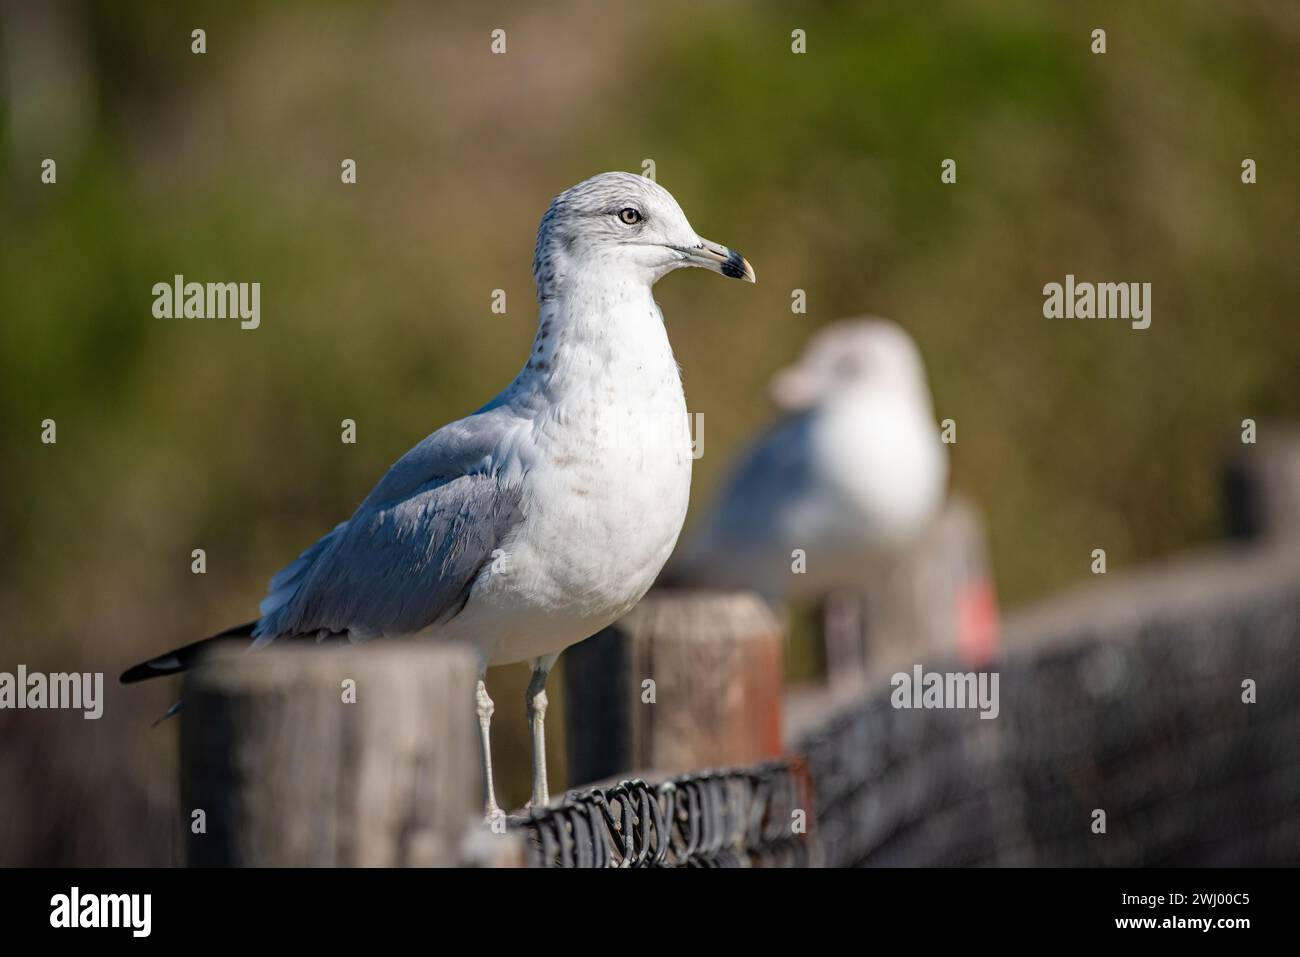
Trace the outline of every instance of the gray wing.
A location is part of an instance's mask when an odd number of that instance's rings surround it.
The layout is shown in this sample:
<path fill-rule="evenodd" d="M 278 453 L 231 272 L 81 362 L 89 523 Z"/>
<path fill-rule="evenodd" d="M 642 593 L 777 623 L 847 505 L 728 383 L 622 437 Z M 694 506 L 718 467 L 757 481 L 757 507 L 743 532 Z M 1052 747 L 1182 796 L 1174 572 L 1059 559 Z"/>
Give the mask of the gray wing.
<path fill-rule="evenodd" d="M 348 521 L 339 525 L 273 578 L 255 633 L 257 647 L 283 635 L 346 633 L 356 638 L 409 634 L 454 617 L 462 608 L 480 571 L 521 520 L 524 506 L 520 475 L 497 467 L 492 454 L 509 425 L 503 415 L 489 412 L 469 417 L 433 433 L 396 463 Z"/>
<path fill-rule="evenodd" d="M 772 538 L 775 525 L 782 521 L 786 504 L 811 484 L 811 414 L 803 413 L 784 420 L 762 436 L 740 459 L 730 473 L 712 507 L 689 538 L 683 556 L 687 566 L 726 560 L 719 552 L 762 546 Z"/>

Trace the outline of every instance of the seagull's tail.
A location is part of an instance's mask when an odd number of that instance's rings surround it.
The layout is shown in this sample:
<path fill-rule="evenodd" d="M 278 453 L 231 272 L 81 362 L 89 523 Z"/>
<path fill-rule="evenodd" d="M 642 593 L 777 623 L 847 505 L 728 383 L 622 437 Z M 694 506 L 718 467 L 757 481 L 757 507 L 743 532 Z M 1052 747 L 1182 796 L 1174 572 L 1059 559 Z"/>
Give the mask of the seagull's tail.
<path fill-rule="evenodd" d="M 256 621 L 243 624 L 153 658 L 129 668 L 119 677 L 122 683 L 132 683 L 151 678 L 181 673 L 193 667 L 201 653 L 209 648 L 210 643 L 237 638 L 251 638 Z M 167 717 L 179 709 L 179 704 L 170 712 Z"/>

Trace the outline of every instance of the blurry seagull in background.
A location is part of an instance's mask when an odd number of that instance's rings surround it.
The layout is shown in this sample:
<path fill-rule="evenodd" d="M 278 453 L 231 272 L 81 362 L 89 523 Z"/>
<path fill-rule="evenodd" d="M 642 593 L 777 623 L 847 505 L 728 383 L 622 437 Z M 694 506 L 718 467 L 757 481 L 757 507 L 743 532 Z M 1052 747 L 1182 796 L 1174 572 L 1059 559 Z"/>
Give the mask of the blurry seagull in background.
<path fill-rule="evenodd" d="M 476 697 L 482 739 L 488 818 L 499 816 L 492 779 L 489 727 L 494 708 L 482 678 L 487 666 L 528 661 L 533 669 L 525 706 L 533 737 L 533 807 L 549 803 L 544 748 L 545 680 L 560 652 L 618 619 L 646 593 L 675 546 L 687 510 L 692 454 L 682 382 L 651 287 L 677 267 L 696 266 L 753 283 L 755 273 L 740 253 L 696 235 L 673 196 L 647 178 L 605 172 L 556 196 L 540 223 L 533 266 L 540 305 L 539 326 L 526 364 L 512 384 L 476 413 L 438 429 L 399 459 L 354 513 L 273 578 L 257 620 L 138 665 L 121 676 L 127 682 L 185 671 L 208 641 L 239 636 L 256 649 L 283 638 L 366 640 L 397 636 L 466 641 L 478 650 L 481 665 Z"/>
<path fill-rule="evenodd" d="M 946 494 L 948 461 L 936 424 L 922 360 L 913 339 L 896 323 L 882 318 L 837 321 L 815 333 L 798 362 L 774 375 L 770 389 L 776 405 L 788 415 L 758 439 L 740 459 L 713 505 L 686 539 L 668 574 L 673 584 L 726 588 L 754 588 L 773 602 L 825 597 L 838 590 L 852 591 L 862 584 L 868 564 L 915 541 L 937 516 Z M 806 568 L 796 572 L 798 554 L 805 556 Z"/>

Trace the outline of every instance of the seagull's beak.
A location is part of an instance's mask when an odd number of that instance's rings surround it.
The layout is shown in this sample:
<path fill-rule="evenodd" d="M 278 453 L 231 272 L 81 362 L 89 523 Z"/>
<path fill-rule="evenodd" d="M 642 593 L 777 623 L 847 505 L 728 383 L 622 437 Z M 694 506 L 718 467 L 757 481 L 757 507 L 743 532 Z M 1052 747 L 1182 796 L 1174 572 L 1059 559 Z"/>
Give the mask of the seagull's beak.
<path fill-rule="evenodd" d="M 780 409 L 787 412 L 798 412 L 811 408 L 818 400 L 816 381 L 807 371 L 797 364 L 780 370 L 774 375 L 769 385 L 769 393 L 775 405 Z"/>
<path fill-rule="evenodd" d="M 695 245 L 676 248 L 685 256 L 687 264 L 709 269 L 729 278 L 743 279 L 752 283 L 757 281 L 752 267 L 740 253 L 723 245 L 699 238 Z"/>

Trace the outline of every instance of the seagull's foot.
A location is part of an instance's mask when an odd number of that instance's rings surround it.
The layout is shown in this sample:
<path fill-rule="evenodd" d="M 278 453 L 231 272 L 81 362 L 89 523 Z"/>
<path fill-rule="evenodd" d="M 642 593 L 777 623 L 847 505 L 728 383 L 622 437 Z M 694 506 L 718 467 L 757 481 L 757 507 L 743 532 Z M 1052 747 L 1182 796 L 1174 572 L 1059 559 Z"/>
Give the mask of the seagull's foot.
<path fill-rule="evenodd" d="M 489 804 L 485 810 L 484 824 L 493 834 L 504 834 L 507 827 L 507 815 L 494 802 Z"/>

